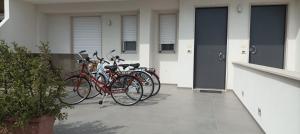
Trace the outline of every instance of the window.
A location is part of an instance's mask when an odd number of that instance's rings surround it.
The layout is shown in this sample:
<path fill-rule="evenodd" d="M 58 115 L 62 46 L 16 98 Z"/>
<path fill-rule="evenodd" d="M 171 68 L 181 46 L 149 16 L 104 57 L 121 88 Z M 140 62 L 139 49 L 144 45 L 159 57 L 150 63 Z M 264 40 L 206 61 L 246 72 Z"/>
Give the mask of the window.
<path fill-rule="evenodd" d="M 0 23 L 4 18 L 4 0 L 0 0 Z"/>
<path fill-rule="evenodd" d="M 163 14 L 159 16 L 160 23 L 159 21 L 160 27 L 160 33 L 159 37 L 160 41 L 160 48 L 159 52 L 175 52 L 175 48 L 177 32 L 176 26 L 177 28 L 177 16 L 174 14 Z"/>
<path fill-rule="evenodd" d="M 100 56 L 101 54 L 101 45 L 102 39 L 101 34 L 102 36 L 101 23 L 101 17 L 73 17 L 73 49 L 74 53 L 76 53 L 82 50 L 86 50 L 89 56 L 91 57 L 94 52 L 97 51 Z"/>
<path fill-rule="evenodd" d="M 122 52 L 126 53 L 127 52 L 136 52 L 137 48 L 137 16 L 131 15 L 133 16 L 122 16 Z"/>

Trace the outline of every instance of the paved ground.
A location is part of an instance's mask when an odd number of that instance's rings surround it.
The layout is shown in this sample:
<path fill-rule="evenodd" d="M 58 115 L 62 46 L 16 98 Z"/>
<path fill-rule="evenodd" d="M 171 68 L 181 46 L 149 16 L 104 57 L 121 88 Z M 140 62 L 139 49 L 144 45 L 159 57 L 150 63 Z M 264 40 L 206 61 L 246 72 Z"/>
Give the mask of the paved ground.
<path fill-rule="evenodd" d="M 97 99 L 91 100 L 75 107 L 74 109 L 68 110 L 69 116 L 68 120 L 56 122 L 55 127 L 55 134 L 261 134 L 263 133 L 258 126 L 235 96 L 231 91 L 224 93 L 201 93 L 198 91 L 192 91 L 188 89 L 179 89 L 174 86 L 163 86 L 159 95 L 137 105 L 129 107 L 119 106 L 109 99 L 101 106 L 97 104 L 98 100 Z"/>

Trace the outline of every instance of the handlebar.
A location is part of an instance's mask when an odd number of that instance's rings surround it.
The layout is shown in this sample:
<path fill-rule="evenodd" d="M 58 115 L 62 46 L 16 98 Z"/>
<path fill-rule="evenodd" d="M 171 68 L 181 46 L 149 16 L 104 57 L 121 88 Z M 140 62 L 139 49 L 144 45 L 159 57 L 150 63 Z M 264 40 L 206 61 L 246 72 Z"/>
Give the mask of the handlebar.
<path fill-rule="evenodd" d="M 85 60 L 88 62 L 90 62 L 90 57 L 86 57 Z"/>
<path fill-rule="evenodd" d="M 90 59 L 90 57 L 88 57 L 84 58 L 82 55 L 82 54 L 88 52 L 86 50 L 82 50 L 79 52 L 78 52 L 77 56 L 78 55 L 80 59 L 78 61 L 79 63 L 86 62 L 91 62 Z"/>
<path fill-rule="evenodd" d="M 101 58 L 97 57 L 97 59 L 101 62 L 99 63 L 103 62 L 109 64 L 111 63 L 105 60 L 103 59 L 105 58 Z"/>
<path fill-rule="evenodd" d="M 124 61 L 126 60 L 119 58 L 119 56 L 115 56 L 110 59 L 110 60 L 114 62 L 115 66 L 117 63 L 117 62 Z"/>
<path fill-rule="evenodd" d="M 77 54 L 81 59 L 79 60 L 84 60 L 83 56 L 81 55 L 87 51 L 85 50 L 83 50 L 77 53 L 79 54 Z"/>
<path fill-rule="evenodd" d="M 126 60 L 122 59 L 117 55 L 118 56 L 113 57 L 113 59 L 120 61 L 124 61 Z"/>
<path fill-rule="evenodd" d="M 90 57 L 83 58 L 82 54 L 88 52 L 85 50 L 81 50 L 78 54 L 81 59 L 80 60 L 80 61 L 84 61 L 91 62 L 90 59 Z M 101 61 L 99 62 L 105 62 L 103 63 L 111 64 L 107 61 L 103 59 L 105 58 L 101 58 L 98 56 L 98 52 L 96 50 L 93 55 L 94 56 L 96 56 L 97 60 Z M 113 57 L 112 56 L 111 61 L 117 62 L 122 61 L 126 61 L 123 59 L 121 59 L 118 55 Z M 111 53 L 115 52 L 115 50 L 112 50 Z"/>
<path fill-rule="evenodd" d="M 87 52 L 85 51 L 87 50 L 83 50 L 78 53 L 80 54 Z"/>
<path fill-rule="evenodd" d="M 98 61 L 99 59 L 100 63 L 105 62 L 103 63 L 111 64 L 107 61 L 103 59 L 105 58 L 100 58 L 98 55 L 97 50 L 94 54 L 94 57 L 95 55 Z"/>

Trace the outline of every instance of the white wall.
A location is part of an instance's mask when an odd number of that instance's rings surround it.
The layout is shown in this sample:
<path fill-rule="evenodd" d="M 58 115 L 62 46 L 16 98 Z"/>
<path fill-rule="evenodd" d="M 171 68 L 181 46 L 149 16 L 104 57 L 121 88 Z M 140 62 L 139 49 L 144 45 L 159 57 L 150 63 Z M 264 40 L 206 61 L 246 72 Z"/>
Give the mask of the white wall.
<path fill-rule="evenodd" d="M 178 83 L 179 87 L 191 87 L 193 86 L 194 36 L 194 15 L 195 7 L 220 6 L 229 6 L 228 46 L 227 51 L 227 80 L 226 89 L 232 89 L 234 72 L 233 71 L 232 61 L 248 61 L 248 53 L 242 55 L 242 51 L 248 52 L 249 40 L 250 32 L 249 28 L 250 14 L 250 4 L 289 4 L 288 15 L 288 19 L 286 51 L 286 69 L 292 70 L 296 70 L 297 63 L 296 54 L 296 27 L 297 23 L 295 21 L 297 14 L 295 11 L 297 8 L 294 3 L 294 0 L 243 0 L 245 1 L 233 0 L 228 1 L 226 0 L 181 0 L 178 4 L 178 0 L 158 1 L 134 1 L 114 2 L 67 4 L 59 4 L 41 5 L 38 7 L 40 11 L 48 13 L 52 16 L 61 15 L 62 13 L 67 14 L 65 20 L 71 15 L 82 14 L 97 14 L 102 16 L 104 24 L 103 23 L 103 53 L 111 49 L 121 50 L 120 46 L 120 15 L 124 12 L 137 12 L 141 15 L 140 22 L 140 27 L 138 53 L 136 54 L 124 54 L 123 57 L 131 62 L 142 62 L 143 65 L 155 67 L 161 75 L 163 83 L 170 83 L 174 84 Z M 159 54 L 158 52 L 157 33 L 157 29 L 155 30 L 157 26 L 155 18 L 160 11 L 177 10 L 179 5 L 179 34 L 178 51 L 174 54 Z M 70 27 L 69 24 L 63 24 L 65 28 L 49 28 L 48 38 L 50 42 L 54 43 L 57 49 L 53 49 L 58 52 L 70 52 L 70 33 L 66 32 L 65 30 Z M 56 35 L 56 31 L 49 30 L 51 29 L 63 30 L 66 36 Z M 236 9 L 239 4 L 242 6 L 242 13 L 237 13 Z M 113 24 L 112 26 L 104 25 L 107 20 L 111 19 Z M 56 26 L 55 23 L 48 27 Z M 186 52 L 191 49 L 191 53 Z M 61 43 L 65 46 L 60 47 Z M 180 64 L 180 70 L 178 67 Z"/>
<path fill-rule="evenodd" d="M 296 70 L 300 71 L 300 52 L 300 38 L 299 29 L 300 25 L 299 8 L 299 1 L 295 5 L 295 0 L 229 0 L 163 0 L 137 0 L 113 2 L 74 3 L 33 5 L 20 0 L 11 0 L 10 11 L 11 18 L 0 29 L 0 39 L 4 39 L 10 42 L 14 41 L 27 46 L 34 51 L 38 49 L 34 46 L 40 41 L 49 41 L 52 49 L 54 53 L 71 53 L 71 16 L 86 15 L 97 15 L 102 16 L 103 24 L 103 55 L 112 49 L 116 49 L 123 58 L 128 60 L 129 63 L 140 62 L 145 66 L 149 66 L 157 68 L 158 72 L 161 76 L 162 83 L 178 84 L 179 87 L 193 87 L 194 41 L 194 17 L 195 7 L 220 6 L 229 6 L 228 48 L 227 51 L 227 89 L 232 89 L 234 72 L 231 61 L 242 61 L 247 62 L 248 58 L 248 53 L 242 55 L 241 51 L 248 52 L 249 38 L 250 4 L 269 4 L 280 3 L 289 4 L 286 52 L 286 68 L 290 70 Z M 158 25 L 157 16 L 159 12 L 172 11 L 179 11 L 179 30 L 177 50 L 175 54 L 158 54 Z M 120 54 L 121 48 L 121 15 L 134 13 L 140 15 L 139 32 L 139 39 L 138 52 L 135 54 Z M 236 8 L 239 3 L 242 7 L 242 13 L 237 13 Z M 112 20 L 112 26 L 107 25 L 108 20 Z M 192 53 L 187 53 L 189 49 Z"/>
<path fill-rule="evenodd" d="M 297 6 L 297 10 L 296 13 L 298 18 L 297 19 L 297 28 L 295 28 L 296 30 L 297 35 L 296 38 L 296 44 L 297 48 L 295 50 L 297 55 L 295 59 L 296 67 L 296 71 L 300 72 L 300 14 L 299 16 L 300 12 L 300 1 L 297 1 L 296 6 Z"/>
<path fill-rule="evenodd" d="M 162 83 L 177 84 L 177 54 L 159 54 L 158 51 L 158 36 L 155 32 L 158 28 L 158 21 L 155 17 L 154 12 L 167 11 L 178 11 L 178 0 L 163 0 L 165 1 L 155 0 L 151 1 L 145 0 L 142 1 L 138 0 L 132 0 L 134 1 L 120 2 L 83 3 L 63 4 L 38 5 L 38 10 L 46 14 L 47 24 L 42 24 L 47 26 L 47 30 L 41 33 L 47 36 L 48 41 L 50 42 L 51 48 L 53 53 L 72 53 L 71 47 L 72 45 L 71 40 L 71 16 L 101 16 L 102 20 L 102 52 L 103 56 L 111 50 L 116 49 L 117 54 L 128 61 L 125 63 L 134 63 L 139 62 L 144 66 L 148 66 L 155 67 L 160 75 Z M 121 16 L 127 14 L 135 14 L 139 16 L 139 28 L 137 52 L 136 54 L 121 54 Z M 110 27 L 107 23 L 110 19 L 112 23 Z"/>
<path fill-rule="evenodd" d="M 180 0 L 131 0 L 127 1 L 119 1 L 107 2 L 109 1 L 103 2 L 95 2 L 75 3 L 55 4 L 45 4 L 39 5 L 39 10 L 43 12 L 50 13 L 96 13 L 94 12 L 100 13 L 107 12 L 119 12 L 136 11 L 142 8 L 149 8 L 153 10 L 174 10 L 178 9 L 178 1 Z"/>
<path fill-rule="evenodd" d="M 300 81 L 288 78 L 258 70 L 245 67 L 239 65 L 235 65 L 234 68 L 235 75 L 234 76 L 234 91 L 255 119 L 264 130 L 268 134 L 300 134 L 300 107 L 299 103 L 300 101 Z M 262 109 L 261 110 L 261 117 L 258 113 L 258 108 Z M 272 68 L 266 67 L 265 70 L 273 70 Z M 274 72 L 282 72 L 279 69 Z M 298 72 L 298 79 L 300 79 L 300 75 Z"/>
<path fill-rule="evenodd" d="M 295 59 L 296 67 L 296 71 L 299 72 L 300 72 L 300 30 L 299 28 L 298 37 L 297 35 L 297 40 L 296 45 L 297 43 L 297 47 L 296 51 L 297 55 Z"/>
<path fill-rule="evenodd" d="M 6 23 L 0 28 L 0 39 L 4 39 L 8 42 L 14 42 L 14 41 L 20 44 L 20 45 L 24 45 L 28 46 L 28 48 L 34 51 L 37 49 L 35 49 L 36 43 L 36 7 L 30 3 L 24 2 L 21 0 L 10 0 L 9 9 L 10 14 L 8 15 L 10 16 Z"/>
<path fill-rule="evenodd" d="M 121 53 L 122 49 L 121 48 L 121 25 L 122 13 L 108 13 L 102 15 L 102 26 L 103 30 L 102 35 L 103 40 L 102 43 L 103 44 L 102 48 L 103 48 L 102 52 L 102 56 L 104 57 L 108 54 L 107 53 L 114 49 L 116 50 L 116 53 L 114 54 L 120 55 L 120 57 L 126 60 L 126 63 L 134 63 L 139 62 L 139 55 L 138 53 L 132 54 L 127 54 Z M 108 25 L 108 21 L 111 20 L 112 24 L 111 26 Z M 133 14 L 138 15 L 137 11 L 133 13 L 126 13 L 129 14 Z M 139 48 L 140 47 L 136 48 L 139 49 Z"/>
<path fill-rule="evenodd" d="M 299 53 L 295 50 L 297 50 L 297 36 L 299 29 L 300 23 L 298 20 L 299 15 L 297 10 L 299 10 L 299 5 L 297 5 L 298 0 L 293 1 L 293 0 L 289 2 L 288 17 L 287 15 L 288 21 L 287 19 L 288 24 L 286 45 L 286 53 L 285 51 L 286 60 L 285 67 L 287 70 L 296 71 L 297 62 L 294 61 L 297 61 L 297 53 Z"/>
<path fill-rule="evenodd" d="M 37 19 L 36 18 L 37 22 L 36 27 L 37 34 L 36 39 L 37 37 L 37 44 L 41 42 L 41 41 L 43 42 L 47 42 L 48 40 L 48 15 L 45 14 L 40 12 L 37 12 L 37 17 L 36 15 Z"/>
<path fill-rule="evenodd" d="M 71 39 L 70 41 L 71 35 L 71 18 L 67 15 L 48 15 L 48 19 L 47 17 L 48 23 L 48 34 L 47 32 L 48 37 L 47 38 L 50 44 L 50 48 L 53 54 L 54 53 L 71 53 Z"/>
<path fill-rule="evenodd" d="M 178 77 L 178 87 L 193 87 L 194 44 L 194 23 L 195 7 L 204 7 L 229 6 L 229 14 L 228 22 L 229 20 L 228 33 L 227 60 L 227 74 L 226 89 L 233 89 L 233 77 L 234 73 L 232 63 L 232 61 L 241 61 L 248 62 L 248 58 L 249 56 L 248 51 L 250 31 L 250 4 L 289 4 L 288 15 L 286 53 L 286 69 L 295 70 L 295 60 L 296 54 L 295 49 L 296 45 L 295 40 L 295 19 L 297 15 L 294 11 L 296 10 L 295 1 L 293 0 L 242 0 L 244 1 L 236 0 L 180 0 L 179 27 L 179 48 L 178 63 L 181 68 L 178 72 L 180 77 Z M 237 13 L 237 5 L 241 5 L 242 9 L 242 13 Z M 246 51 L 246 54 L 242 54 L 242 51 Z M 191 53 L 188 53 L 188 49 L 192 51 Z"/>
<path fill-rule="evenodd" d="M 78 14 L 49 14 L 48 17 L 48 40 L 50 43 L 51 49 L 53 53 L 73 53 L 72 46 L 72 16 L 88 16 L 91 14 L 84 14 L 80 13 Z M 137 54 L 121 54 L 121 13 L 100 13 L 94 14 L 93 12 L 92 16 L 101 16 L 102 22 L 102 52 L 98 52 L 101 53 L 103 57 L 113 49 L 115 48 L 116 52 L 115 54 L 119 55 L 130 63 L 139 61 L 139 55 Z M 112 25 L 110 26 L 107 24 L 109 20 L 111 21 Z"/>
<path fill-rule="evenodd" d="M 151 48 L 153 48 L 152 53 L 153 57 L 152 61 L 154 69 L 155 68 L 157 68 L 157 73 L 160 74 L 160 80 L 163 82 L 161 83 L 173 84 L 177 84 L 178 74 L 177 75 L 178 68 L 181 68 L 178 65 L 178 44 L 175 45 L 175 53 L 159 53 L 159 43 L 160 45 L 159 38 L 159 15 L 169 13 L 176 14 L 179 12 L 177 11 L 155 11 L 153 14 L 153 38 L 152 40 L 154 41 L 153 45 L 155 45 Z"/>

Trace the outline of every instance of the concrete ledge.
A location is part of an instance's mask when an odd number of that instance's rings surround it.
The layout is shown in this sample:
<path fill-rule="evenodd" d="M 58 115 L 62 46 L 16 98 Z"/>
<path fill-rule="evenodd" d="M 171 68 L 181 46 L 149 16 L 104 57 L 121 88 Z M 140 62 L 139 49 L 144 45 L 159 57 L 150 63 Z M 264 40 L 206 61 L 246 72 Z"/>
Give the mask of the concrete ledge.
<path fill-rule="evenodd" d="M 300 81 L 300 72 L 288 71 L 283 69 L 279 69 L 265 66 L 252 64 L 241 62 L 233 62 L 234 65 L 242 66 L 248 68 L 271 74 L 276 75 L 290 79 L 291 79 L 295 80 Z"/>

